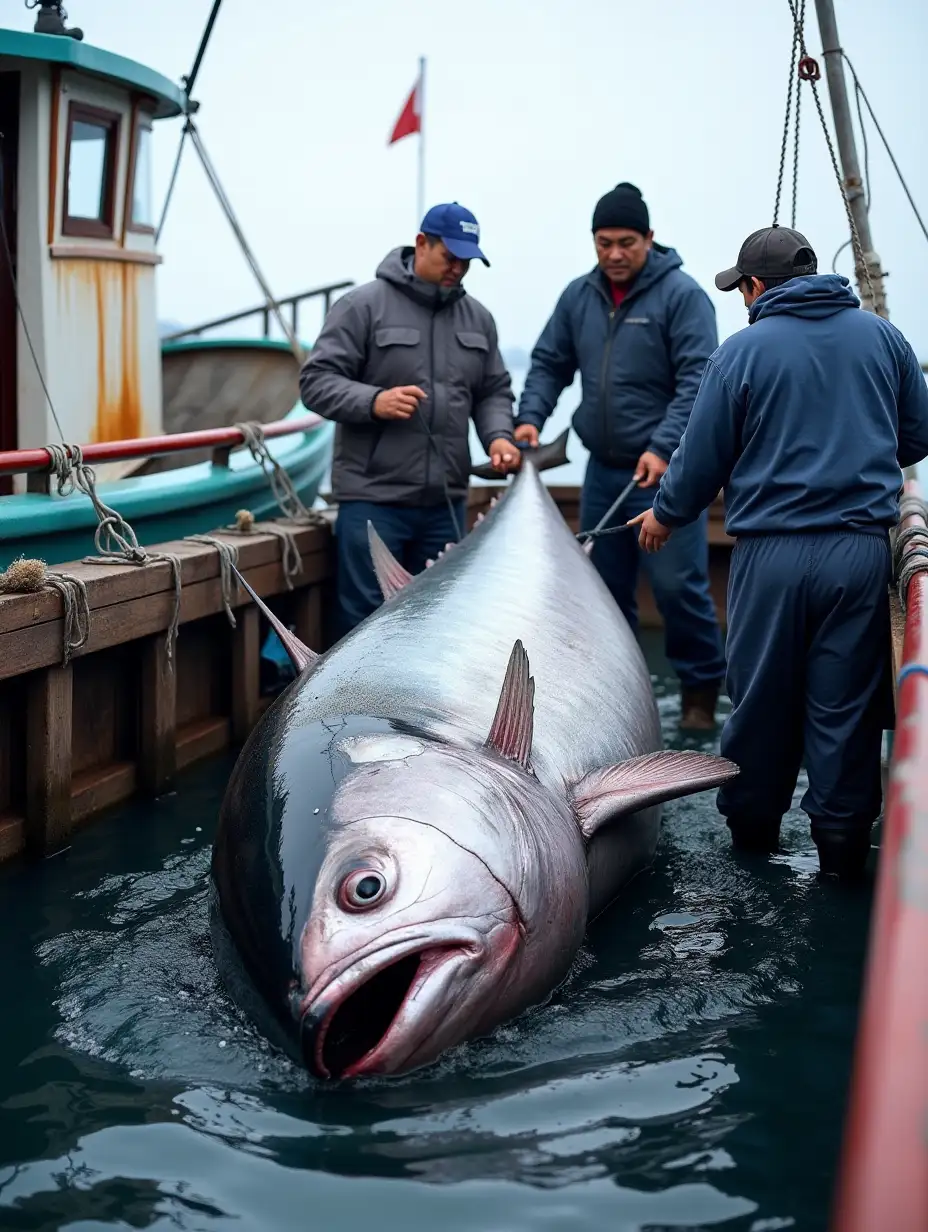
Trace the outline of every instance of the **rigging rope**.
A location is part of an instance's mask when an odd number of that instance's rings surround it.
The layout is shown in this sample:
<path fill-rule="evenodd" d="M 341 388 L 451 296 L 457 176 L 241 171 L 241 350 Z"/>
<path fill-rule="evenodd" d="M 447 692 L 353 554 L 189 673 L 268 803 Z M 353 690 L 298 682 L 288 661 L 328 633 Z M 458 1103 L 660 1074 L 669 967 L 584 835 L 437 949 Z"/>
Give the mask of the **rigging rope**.
<path fill-rule="evenodd" d="M 171 566 L 174 590 L 174 608 L 166 636 L 168 661 L 172 662 L 180 620 L 181 588 L 181 562 L 176 555 L 169 553 L 149 553 L 139 544 L 133 528 L 119 513 L 105 504 L 97 493 L 95 471 L 84 462 L 80 445 L 48 444 L 46 448 L 51 458 L 51 472 L 56 477 L 58 496 L 66 497 L 77 489 L 90 499 L 97 517 L 98 524 L 94 534 L 94 542 L 98 555 L 81 558 L 85 563 L 96 564 L 145 565 L 151 563 L 165 562 Z"/>
<path fill-rule="evenodd" d="M 265 297 L 267 308 L 273 312 L 298 361 L 302 363 L 305 358 L 305 353 L 293 330 L 284 318 L 281 308 L 270 289 L 268 284 L 246 239 L 236 216 L 215 169 L 207 153 L 198 129 L 191 118 L 187 121 L 191 140 L 219 203 L 239 243 L 241 249 Z"/>

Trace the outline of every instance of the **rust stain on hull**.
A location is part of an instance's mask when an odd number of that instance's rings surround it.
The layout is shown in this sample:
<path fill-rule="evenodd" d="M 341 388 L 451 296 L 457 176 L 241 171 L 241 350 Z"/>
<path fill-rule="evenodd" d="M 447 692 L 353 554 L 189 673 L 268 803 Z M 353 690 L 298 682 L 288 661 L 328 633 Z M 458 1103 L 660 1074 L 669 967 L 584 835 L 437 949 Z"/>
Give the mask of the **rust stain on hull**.
<path fill-rule="evenodd" d="M 85 260 L 57 260 L 55 264 L 59 279 L 59 306 L 64 292 L 67 302 L 67 311 L 79 324 L 84 363 L 96 352 L 96 405 L 90 439 L 96 443 L 144 436 L 142 380 L 139 356 L 139 279 L 145 272 L 128 263 Z"/>

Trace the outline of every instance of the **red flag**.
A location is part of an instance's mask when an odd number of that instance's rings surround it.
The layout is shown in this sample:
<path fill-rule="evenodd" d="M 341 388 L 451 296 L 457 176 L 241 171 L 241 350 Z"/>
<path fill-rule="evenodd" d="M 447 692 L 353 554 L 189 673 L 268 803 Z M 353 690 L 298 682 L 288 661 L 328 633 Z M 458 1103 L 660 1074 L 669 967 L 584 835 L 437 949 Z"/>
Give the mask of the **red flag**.
<path fill-rule="evenodd" d="M 407 136 L 421 132 L 421 114 L 419 100 L 421 80 L 417 80 L 406 101 L 387 144 L 392 144 Z"/>

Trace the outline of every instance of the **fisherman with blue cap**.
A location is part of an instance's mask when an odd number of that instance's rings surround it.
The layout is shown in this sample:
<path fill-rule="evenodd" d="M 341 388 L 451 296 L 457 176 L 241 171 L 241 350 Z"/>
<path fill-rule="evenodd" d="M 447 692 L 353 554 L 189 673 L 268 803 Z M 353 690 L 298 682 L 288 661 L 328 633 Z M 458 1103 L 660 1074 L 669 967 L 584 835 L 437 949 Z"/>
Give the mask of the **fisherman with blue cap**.
<path fill-rule="evenodd" d="M 805 762 L 809 786 L 802 799 L 823 874 L 855 878 L 865 870 L 873 824 L 881 811 L 881 733 L 892 723 L 888 589 L 892 574 L 889 530 L 898 520 L 903 468 L 928 457 L 928 388 L 910 343 L 888 320 L 865 311 L 843 275 L 818 275 L 816 255 L 804 234 L 786 227 L 766 227 L 746 238 L 735 265 L 715 278 L 719 291 L 741 290 L 750 326 L 728 338 L 710 357 L 684 434 L 663 476 L 652 509 L 636 517 L 643 549 L 658 552 L 678 528 L 689 526 L 724 488 L 727 532 L 736 539 L 730 568 L 727 651 L 727 687 L 733 708 L 721 738 L 721 752 L 740 766 L 740 773 L 718 796 L 735 846 L 760 852 L 777 850 L 782 817 L 790 807 L 800 767 Z"/>
<path fill-rule="evenodd" d="M 392 250 L 377 269 L 375 280 L 344 294 L 333 306 L 300 375 L 301 398 L 309 409 L 337 423 L 331 485 L 338 508 L 336 527 L 339 634 L 344 635 L 382 602 L 368 547 L 368 520 L 404 568 L 415 573 L 464 532 L 471 463 L 468 436 L 471 419 L 494 468 L 502 474 L 519 467 L 521 454 L 514 442 L 513 399 L 510 376 L 500 355 L 496 325 L 490 312 L 464 290 L 462 283 L 473 259 L 490 266 L 480 246 L 480 228 L 474 214 L 456 202 L 434 206 L 425 215 L 414 245 Z"/>

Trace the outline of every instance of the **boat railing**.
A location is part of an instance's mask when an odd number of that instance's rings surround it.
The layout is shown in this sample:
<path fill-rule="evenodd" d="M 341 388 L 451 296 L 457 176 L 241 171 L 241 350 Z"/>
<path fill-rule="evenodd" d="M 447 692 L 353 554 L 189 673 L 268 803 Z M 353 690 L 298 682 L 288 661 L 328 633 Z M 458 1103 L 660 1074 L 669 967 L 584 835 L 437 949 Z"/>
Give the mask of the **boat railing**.
<path fill-rule="evenodd" d="M 210 449 L 214 465 L 227 465 L 231 451 L 247 443 L 245 434 L 234 426 L 88 444 L 80 446 L 82 460 L 89 465 L 124 461 L 139 458 L 151 458 L 189 451 Z M 52 452 L 45 447 L 0 452 L 0 475 L 25 474 L 30 477 L 27 481 L 29 491 L 47 491 L 49 478 L 54 466 Z M 263 438 L 270 439 L 314 431 L 327 421 L 315 414 L 308 414 L 261 425 Z"/>
<path fill-rule="evenodd" d="M 896 720 L 866 969 L 831 1232 L 920 1232 L 928 1227 L 928 940 L 928 572 L 918 566 L 928 550 L 928 517 L 916 483 L 908 482 L 900 527 L 898 565 L 905 618 L 901 660 L 897 665 Z"/>
<path fill-rule="evenodd" d="M 163 344 L 201 335 L 207 331 L 237 323 L 258 315 L 262 318 L 263 336 L 267 339 L 270 335 L 272 309 L 266 301 L 253 307 L 191 327 L 164 335 L 161 340 Z M 323 316 L 328 315 L 334 295 L 355 285 L 353 279 L 324 285 L 277 301 L 281 309 L 289 307 L 291 311 L 291 325 L 294 336 L 299 338 L 299 310 L 301 305 L 311 300 L 323 299 Z"/>

